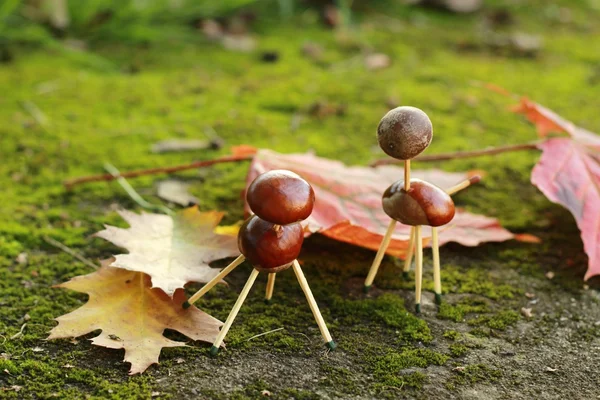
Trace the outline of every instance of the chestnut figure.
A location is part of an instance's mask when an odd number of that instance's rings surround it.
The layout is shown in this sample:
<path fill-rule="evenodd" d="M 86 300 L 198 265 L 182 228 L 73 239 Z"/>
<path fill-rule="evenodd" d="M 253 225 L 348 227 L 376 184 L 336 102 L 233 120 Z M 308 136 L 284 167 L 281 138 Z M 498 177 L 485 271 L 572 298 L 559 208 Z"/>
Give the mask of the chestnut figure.
<path fill-rule="evenodd" d="M 448 223 L 454 218 L 455 208 L 450 195 L 479 181 L 479 178 L 467 180 L 445 191 L 429 183 L 416 179 L 410 179 L 410 168 L 411 160 L 427 148 L 431 142 L 433 134 L 432 122 L 426 114 L 416 107 L 402 106 L 389 111 L 381 120 L 377 129 L 378 142 L 383 151 L 392 157 L 404 161 L 404 179 L 393 184 L 383 193 L 382 204 L 384 212 L 392 218 L 365 281 L 364 290 L 368 291 L 373 282 L 398 222 L 411 226 L 411 230 L 404 272 L 407 277 L 414 253 L 415 259 L 415 311 L 420 313 L 423 258 L 422 226 L 430 226 L 432 231 L 431 239 L 433 256 L 433 267 L 435 299 L 437 303 L 441 303 L 441 277 L 440 272 L 438 227 Z"/>
<path fill-rule="evenodd" d="M 450 222 L 453 218 L 455 214 L 455 207 L 452 198 L 444 191 L 436 186 L 424 181 L 417 179 L 410 180 L 410 188 L 408 191 L 404 190 L 404 181 L 398 181 L 390 186 L 384 193 L 382 200 L 383 208 L 386 214 L 393 219 L 406 225 L 416 226 L 421 225 L 436 227 L 444 225 Z"/>
<path fill-rule="evenodd" d="M 264 220 L 255 215 L 247 219 L 240 229 L 238 236 L 238 247 L 241 253 L 252 263 L 255 268 L 262 272 L 279 272 L 288 268 L 293 261 L 297 258 L 300 252 L 304 237 L 303 229 L 300 223 L 289 224 L 284 226 L 271 223 Z"/>
<path fill-rule="evenodd" d="M 279 225 L 285 225 L 303 220 L 309 217 L 312 212 L 315 199 L 315 194 L 310 184 L 293 172 L 285 170 L 272 170 L 258 176 L 249 186 L 246 197 L 250 209 L 258 216 L 264 220 Z"/>
<path fill-rule="evenodd" d="M 431 121 L 425 112 L 417 108 L 408 106 L 402 106 L 391 110 L 382 118 L 377 129 L 378 142 L 383 151 L 391 157 L 401 160 L 409 160 L 415 157 L 427 148 L 431 142 L 433 134 L 433 130 Z"/>
<path fill-rule="evenodd" d="M 297 259 L 304 239 L 304 229 L 298 221 L 305 219 L 311 214 L 315 198 L 313 189 L 305 180 L 290 171 L 274 170 L 261 175 L 254 180 L 248 189 L 247 198 L 250 207 L 255 214 L 245 221 L 238 233 L 238 248 L 242 254 L 184 303 L 182 308 L 187 308 L 201 297 L 247 259 L 252 263 L 254 268 L 210 350 L 210 355 L 216 355 L 223 341 L 260 272 L 268 272 L 268 278 L 265 299 L 269 302 L 272 296 L 276 273 L 286 270 L 291 266 L 305 295 L 326 345 L 331 350 L 335 349 L 336 345 L 331 336 Z"/>

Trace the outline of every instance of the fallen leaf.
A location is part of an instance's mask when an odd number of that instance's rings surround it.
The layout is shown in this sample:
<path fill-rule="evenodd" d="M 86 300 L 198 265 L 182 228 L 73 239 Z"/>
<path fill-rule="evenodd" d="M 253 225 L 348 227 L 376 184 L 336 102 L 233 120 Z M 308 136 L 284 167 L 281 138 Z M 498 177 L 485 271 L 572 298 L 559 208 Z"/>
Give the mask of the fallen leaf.
<path fill-rule="evenodd" d="M 524 98 L 514 111 L 526 115 L 529 120 L 535 124 L 541 137 L 547 137 L 550 132 L 564 133 L 568 136 L 550 138 L 540 143 L 538 147 L 542 152 L 542 156 L 533 169 L 531 182 L 540 189 L 548 199 L 565 207 L 573 214 L 580 229 L 585 251 L 589 258 L 588 269 L 584 278 L 586 280 L 595 275 L 600 275 L 600 136 L 577 126 L 544 107 Z"/>
<path fill-rule="evenodd" d="M 344 166 L 341 162 L 318 157 L 312 154 L 280 154 L 270 150 L 261 149 L 256 152 L 247 177 L 247 185 L 261 173 L 274 169 L 287 169 L 299 174 L 313 186 L 316 196 L 316 200 L 312 215 L 305 222 L 310 232 L 318 232 L 337 240 L 376 250 L 380 243 L 390 221 L 389 217 L 382 211 L 381 196 L 389 185 L 403 177 L 403 169 L 392 165 L 382 166 L 376 168 Z M 472 214 L 459 209 L 453 221 L 440 231 L 440 244 L 452 241 L 468 246 L 476 246 L 483 242 L 510 240 L 516 236 L 501 227 L 496 219 L 480 215 Z M 412 170 L 413 177 L 426 180 L 445 189 L 469 177 L 467 173 L 449 173 L 434 169 L 424 171 Z M 394 256 L 403 257 L 408 246 L 410 227 L 398 223 L 387 253 Z M 424 227 L 424 237 L 430 236 L 430 228 Z"/>
<path fill-rule="evenodd" d="M 250 52 L 254 50 L 256 46 L 256 41 L 252 37 L 245 35 L 240 35 L 228 34 L 222 37 L 222 43 L 223 47 L 229 50 L 241 52 Z"/>
<path fill-rule="evenodd" d="M 528 318 L 528 319 L 532 317 L 532 310 L 533 309 L 529 308 L 522 307 L 521 310 L 520 309 L 522 315 L 526 318 Z"/>
<path fill-rule="evenodd" d="M 28 262 L 28 254 L 24 252 L 21 252 L 16 258 L 16 262 L 21 265 L 26 265 Z"/>
<path fill-rule="evenodd" d="M 176 330 L 194 340 L 212 342 L 218 334 L 221 322 L 193 306 L 187 309 L 181 307 L 186 298 L 184 290 L 177 290 L 172 299 L 160 289 L 151 288 L 149 276 L 142 273 L 109 267 L 113 260 L 102 260 L 102 268 L 90 274 L 76 277 L 65 283 L 55 286 L 89 294 L 89 300 L 85 305 L 70 313 L 56 318 L 59 324 L 50 331 L 49 339 L 78 337 L 99 329 L 101 333 L 92 339 L 92 344 L 114 349 L 125 349 L 125 361 L 131 363 L 130 374 L 141 373 L 152 364 L 157 363 L 162 348 L 184 346 L 185 343 L 168 339 L 163 336 L 164 329 Z M 120 338 L 115 341 L 112 337 Z"/>
<path fill-rule="evenodd" d="M 215 138 L 211 140 L 187 140 L 171 139 L 158 142 L 152 145 L 151 151 L 154 153 L 159 153 L 180 152 L 211 149 L 217 150 L 221 148 L 223 144 L 222 138 Z"/>
<path fill-rule="evenodd" d="M 199 212 L 197 207 L 191 207 L 178 212 L 172 217 L 167 215 L 142 213 L 141 215 L 128 211 L 119 211 L 120 215 L 130 224 L 130 228 L 125 229 L 109 226 L 95 235 L 129 250 L 129 254 L 117 255 L 111 266 L 147 273 L 151 277 L 153 287 L 160 288 L 171 297 L 177 288 L 182 288 L 187 282 L 207 282 L 219 273 L 219 269 L 210 267 L 209 263 L 219 259 L 238 256 L 237 239 L 229 235 L 220 235 L 213 232 L 224 214 L 217 212 Z"/>
<path fill-rule="evenodd" d="M 385 54 L 381 53 L 373 53 L 375 54 L 370 54 L 366 56 L 364 61 L 365 65 L 368 70 L 375 70 L 387 68 L 391 65 L 391 60 L 389 56 Z"/>
<path fill-rule="evenodd" d="M 161 181 L 157 183 L 157 195 L 164 200 L 184 206 L 188 206 L 191 204 L 199 204 L 199 199 L 189 193 L 188 188 L 189 190 L 190 185 L 181 181 L 173 179 Z"/>

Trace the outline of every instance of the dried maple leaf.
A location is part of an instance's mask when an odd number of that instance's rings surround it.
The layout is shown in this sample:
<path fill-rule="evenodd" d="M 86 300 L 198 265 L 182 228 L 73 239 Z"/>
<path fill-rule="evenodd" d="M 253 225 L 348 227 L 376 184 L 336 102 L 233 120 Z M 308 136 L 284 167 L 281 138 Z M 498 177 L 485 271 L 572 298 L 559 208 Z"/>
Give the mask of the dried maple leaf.
<path fill-rule="evenodd" d="M 312 215 L 306 222 L 309 231 L 323 234 L 337 240 L 372 249 L 377 250 L 389 223 L 390 219 L 382 210 L 381 197 L 386 188 L 392 183 L 403 177 L 403 169 L 395 166 L 381 166 L 376 168 L 358 167 L 349 167 L 340 162 L 318 157 L 312 154 L 281 154 L 268 150 L 257 150 L 249 171 L 247 179 L 248 184 L 259 174 L 272 169 L 286 169 L 296 172 L 308 181 L 315 189 L 316 201 Z M 440 244 L 452 241 L 468 246 L 476 246 L 483 242 L 508 240 L 516 237 L 512 233 L 501 227 L 496 219 L 469 213 L 459 209 L 454 220 L 440 234 Z M 426 180 L 442 188 L 450 187 L 469 176 L 464 173 L 449 173 L 434 169 L 425 171 L 413 170 L 414 177 Z M 388 254 L 403 257 L 408 246 L 410 227 L 398 223 L 387 251 Z M 426 229 L 424 235 L 428 237 Z"/>
<path fill-rule="evenodd" d="M 129 254 L 117 255 L 111 266 L 142 272 L 150 275 L 153 287 L 158 287 L 171 296 L 177 288 L 182 288 L 188 282 L 207 282 L 219 273 L 218 269 L 210 267 L 208 263 L 220 259 L 239 255 L 235 236 L 216 234 L 214 231 L 224 214 L 217 212 L 199 212 L 196 207 L 190 207 L 179 212 L 172 217 L 167 215 L 142 213 L 142 215 L 127 211 L 120 211 L 119 214 L 130 224 L 130 228 L 126 229 L 110 226 L 95 235 L 129 250 Z"/>
<path fill-rule="evenodd" d="M 107 266 L 114 260 L 104 260 L 100 269 L 94 273 L 76 277 L 65 283 L 55 286 L 89 294 L 89 300 L 85 305 L 70 313 L 57 318 L 59 324 L 51 330 L 48 339 L 67 338 L 82 336 L 100 328 L 102 333 L 91 340 L 96 345 L 116 349 L 125 349 L 125 361 L 131 363 L 130 374 L 141 373 L 154 363 L 158 363 L 159 354 L 162 348 L 184 346 L 185 343 L 168 339 L 163 336 L 164 329 L 176 330 L 194 340 L 213 342 L 218 334 L 221 322 L 193 306 L 184 310 L 181 305 L 186 299 L 183 290 L 177 290 L 172 298 L 159 289 L 150 287 L 150 278 L 142 273 Z"/>
<path fill-rule="evenodd" d="M 541 137 L 546 137 L 550 132 L 565 133 L 569 136 L 552 138 L 540 143 L 538 147 L 542 152 L 542 156 L 532 172 L 531 182 L 540 189 L 548 199 L 565 207 L 573 214 L 580 230 L 585 250 L 589 258 L 588 268 L 584 280 L 600 273 L 600 136 L 581 128 L 562 118 L 555 113 L 527 99 L 523 99 L 513 111 L 525 114 L 536 126 Z"/>

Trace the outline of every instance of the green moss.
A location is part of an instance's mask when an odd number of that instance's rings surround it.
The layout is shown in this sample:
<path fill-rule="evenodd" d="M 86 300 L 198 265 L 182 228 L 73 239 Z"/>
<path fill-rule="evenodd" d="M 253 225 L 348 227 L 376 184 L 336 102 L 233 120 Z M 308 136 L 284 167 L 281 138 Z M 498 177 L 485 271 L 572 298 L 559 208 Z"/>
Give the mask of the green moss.
<path fill-rule="evenodd" d="M 444 337 L 454 341 L 458 340 L 461 336 L 462 335 L 458 332 L 454 330 L 448 330 L 443 333 L 443 335 Z"/>
<path fill-rule="evenodd" d="M 460 322 L 464 320 L 466 314 L 473 313 L 485 313 L 490 311 L 487 303 L 479 299 L 464 298 L 455 306 L 445 302 L 441 304 L 437 316 L 438 318 L 451 320 L 455 322 Z"/>
<path fill-rule="evenodd" d="M 334 305 L 337 311 L 336 315 L 338 319 L 342 319 L 343 323 L 351 325 L 363 323 L 367 319 L 374 319 L 376 323 L 385 325 L 395 330 L 399 335 L 399 340 L 404 341 L 411 341 L 416 340 L 427 342 L 432 341 L 432 336 L 430 330 L 425 321 L 408 312 L 404 306 L 404 301 L 396 295 L 390 293 L 386 293 L 374 299 L 351 300 L 338 298 Z"/>
<path fill-rule="evenodd" d="M 492 316 L 482 316 L 468 321 L 468 324 L 473 326 L 484 325 L 492 329 L 503 330 L 512 325 L 516 324 L 516 322 L 520 320 L 520 315 L 516 312 L 512 310 L 504 310 Z"/>
<path fill-rule="evenodd" d="M 501 370 L 482 364 L 475 364 L 464 367 L 454 368 L 455 375 L 451 378 L 449 380 L 446 385 L 450 390 L 455 389 L 459 386 L 461 386 L 484 382 L 496 382 L 503 375 Z"/>
<path fill-rule="evenodd" d="M 457 357 L 461 357 L 467 354 L 468 353 L 468 349 L 465 345 L 458 343 L 454 343 L 450 345 L 449 350 L 451 355 L 456 358 Z"/>
<path fill-rule="evenodd" d="M 424 382 L 425 377 L 422 373 L 417 376 L 408 375 L 403 374 L 403 370 L 414 367 L 424 368 L 430 365 L 441 365 L 445 364 L 449 357 L 447 355 L 441 354 L 429 349 L 405 349 L 397 353 L 391 353 L 380 356 L 373 357 L 370 361 L 373 377 L 377 383 L 374 387 L 380 387 L 384 386 L 401 388 L 410 382 L 419 386 Z"/>

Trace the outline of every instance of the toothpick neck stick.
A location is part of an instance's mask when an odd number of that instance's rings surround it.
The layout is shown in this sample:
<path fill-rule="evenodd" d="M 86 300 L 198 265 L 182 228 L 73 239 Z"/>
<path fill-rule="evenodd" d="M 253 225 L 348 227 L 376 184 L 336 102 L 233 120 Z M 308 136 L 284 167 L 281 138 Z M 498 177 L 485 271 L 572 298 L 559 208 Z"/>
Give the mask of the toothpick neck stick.
<path fill-rule="evenodd" d="M 411 161 L 409 160 L 405 160 L 404 163 L 404 189 L 405 191 L 409 191 L 410 187 L 410 175 Z"/>

